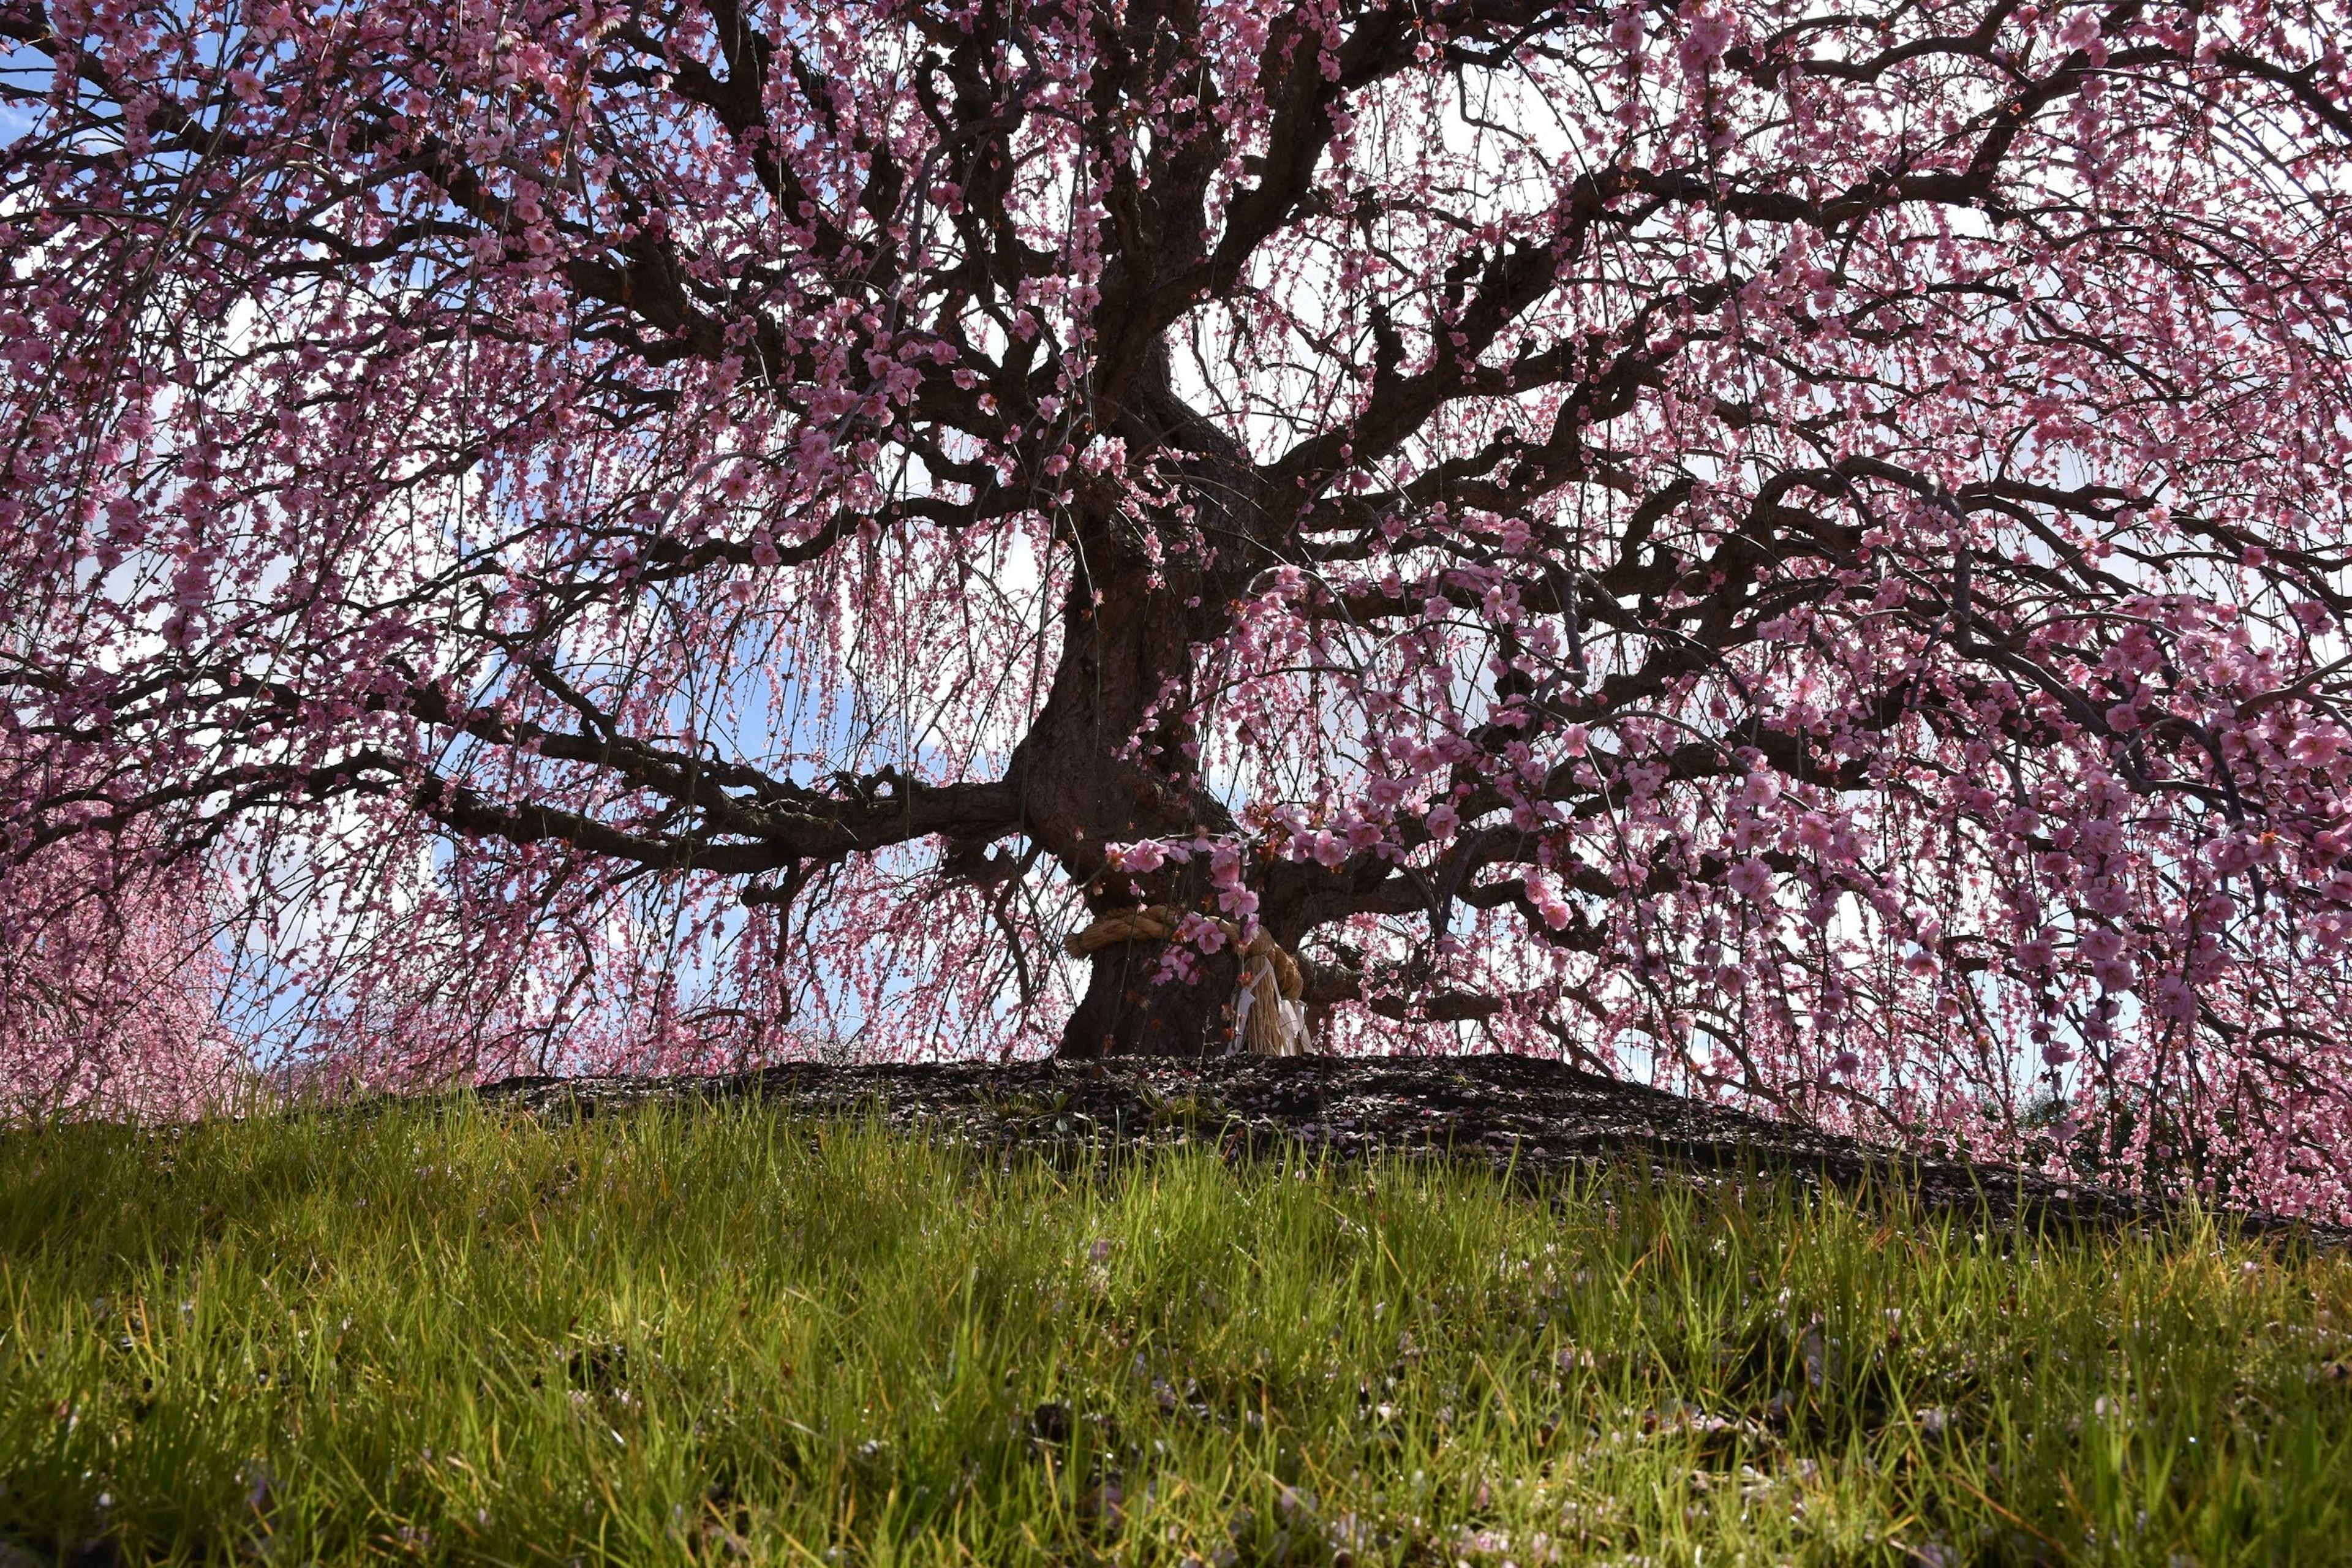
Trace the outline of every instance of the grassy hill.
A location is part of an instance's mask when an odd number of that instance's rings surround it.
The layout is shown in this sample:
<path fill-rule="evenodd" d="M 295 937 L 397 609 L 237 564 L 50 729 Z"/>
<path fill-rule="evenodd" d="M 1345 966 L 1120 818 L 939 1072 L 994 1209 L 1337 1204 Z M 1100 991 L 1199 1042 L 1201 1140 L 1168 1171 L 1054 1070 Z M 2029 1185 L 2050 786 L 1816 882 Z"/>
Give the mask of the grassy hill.
<path fill-rule="evenodd" d="M 1822 1197 L 1778 1182 L 1700 1186 L 1671 1178 L 1566 1176 L 1538 1189 L 1445 1163 L 1294 1154 L 1228 1163 L 1201 1147 L 1112 1159 L 1109 1176 L 971 1153 L 852 1119 L 814 1121 L 756 1104 L 549 1120 L 460 1105 L 252 1121 L 168 1133 L 69 1127 L 0 1137 L 0 1560 L 648 1563 L 2338 1563 L 2352 1555 L 2352 1262 L 2189 1222 L 2164 1235 L 2042 1235 L 1889 1193 Z"/>

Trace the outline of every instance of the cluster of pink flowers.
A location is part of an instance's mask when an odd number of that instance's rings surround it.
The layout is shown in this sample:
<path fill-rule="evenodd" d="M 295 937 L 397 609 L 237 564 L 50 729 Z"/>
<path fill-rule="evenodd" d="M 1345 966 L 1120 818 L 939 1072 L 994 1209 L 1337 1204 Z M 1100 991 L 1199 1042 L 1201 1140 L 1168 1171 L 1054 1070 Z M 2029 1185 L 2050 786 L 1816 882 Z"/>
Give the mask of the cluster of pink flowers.
<path fill-rule="evenodd" d="M 236 1104 L 257 1087 L 219 1016 L 224 966 L 212 944 L 218 924 L 195 867 L 165 865 L 135 838 L 131 846 L 72 838 L 37 849 L 17 841 L 15 863 L 0 873 L 0 1119 L 38 1121 L 99 1115 L 153 1121 L 176 1120 Z"/>

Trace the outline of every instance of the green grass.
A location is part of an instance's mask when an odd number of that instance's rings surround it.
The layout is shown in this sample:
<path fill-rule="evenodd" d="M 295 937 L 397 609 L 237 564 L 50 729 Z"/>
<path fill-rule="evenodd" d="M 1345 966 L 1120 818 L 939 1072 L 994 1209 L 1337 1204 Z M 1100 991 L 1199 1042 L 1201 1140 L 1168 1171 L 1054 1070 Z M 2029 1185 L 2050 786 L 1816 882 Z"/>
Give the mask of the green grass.
<path fill-rule="evenodd" d="M 420 1109 L 215 1125 L 173 1134 L 72 1127 L 0 1137 L 0 1535 L 59 1556 L 102 1539 L 135 1561 L 608 1563 L 2326 1563 L 2352 1561 L 2352 1264 L 2238 1245 L 2195 1223 L 2173 1237 L 2032 1241 L 1903 1207 L 1626 1179 L 1534 1195 L 1464 1170 L 1165 1157 L 1097 1177 L 991 1164 L 861 1125 L 798 1123 L 761 1110 L 654 1112 L 561 1124 Z"/>

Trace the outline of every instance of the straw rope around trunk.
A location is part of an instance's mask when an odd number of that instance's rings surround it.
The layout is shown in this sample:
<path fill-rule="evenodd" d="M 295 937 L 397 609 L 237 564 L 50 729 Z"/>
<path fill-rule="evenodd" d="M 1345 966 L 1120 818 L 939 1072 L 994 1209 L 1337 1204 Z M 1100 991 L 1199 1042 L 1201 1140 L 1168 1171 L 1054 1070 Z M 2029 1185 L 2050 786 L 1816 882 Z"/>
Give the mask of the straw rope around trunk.
<path fill-rule="evenodd" d="M 1237 923 L 1220 918 L 1213 921 L 1240 952 L 1242 968 L 1234 996 L 1235 1033 L 1244 1048 L 1255 1055 L 1282 1057 L 1304 1055 L 1308 1045 L 1303 1005 L 1304 976 L 1296 960 L 1261 927 L 1244 944 Z M 1183 921 L 1183 912 L 1162 904 L 1105 914 L 1068 939 L 1065 945 L 1073 957 L 1087 957 L 1108 946 L 1131 941 L 1172 941 Z"/>

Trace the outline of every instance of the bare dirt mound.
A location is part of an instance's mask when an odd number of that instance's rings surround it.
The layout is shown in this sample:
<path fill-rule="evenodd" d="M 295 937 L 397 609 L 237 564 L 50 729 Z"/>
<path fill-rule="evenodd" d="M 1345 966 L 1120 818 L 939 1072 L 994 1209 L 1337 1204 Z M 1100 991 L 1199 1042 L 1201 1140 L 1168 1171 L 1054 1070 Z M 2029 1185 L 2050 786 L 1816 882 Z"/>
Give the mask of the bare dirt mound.
<path fill-rule="evenodd" d="M 2154 1199 L 1993 1164 L 1912 1154 L 1722 1109 L 1538 1058 L 1491 1057 L 1426 1058 L 1225 1058 L 1197 1062 L 1143 1059 L 982 1065 L 845 1067 L 798 1064 L 719 1078 L 514 1078 L 479 1089 L 481 1099 L 544 1113 L 584 1113 L 658 1100 L 762 1100 L 813 1115 L 877 1114 L 891 1126 L 947 1135 L 993 1152 L 1100 1158 L 1114 1151 L 1207 1145 L 1236 1157 L 1297 1146 L 1343 1156 L 1384 1152 L 1476 1161 L 1530 1178 L 1645 1161 L 1702 1181 L 1738 1180 L 1752 1173 L 1858 1191 L 1895 1178 L 1929 1206 L 1979 1208 L 2035 1226 L 2165 1226 L 2174 1212 Z M 2328 1248 L 2352 1245 L 2352 1228 L 2312 1224 L 2258 1211 L 2231 1211 L 2228 1218 L 2247 1235 L 2303 1235 Z"/>

